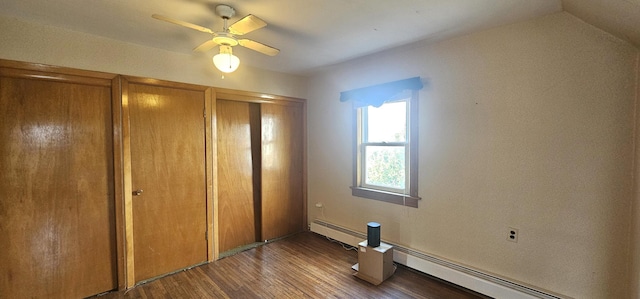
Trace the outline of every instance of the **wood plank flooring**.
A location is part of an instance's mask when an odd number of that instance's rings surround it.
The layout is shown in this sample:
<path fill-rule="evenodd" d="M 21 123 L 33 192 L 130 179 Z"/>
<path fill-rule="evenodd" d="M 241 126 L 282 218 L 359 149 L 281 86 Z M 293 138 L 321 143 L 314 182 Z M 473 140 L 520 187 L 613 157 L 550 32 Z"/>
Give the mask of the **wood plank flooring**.
<path fill-rule="evenodd" d="M 97 299 L 126 298 L 446 298 L 489 298 L 399 265 L 395 274 L 379 286 L 375 286 L 353 276 L 351 266 L 357 262 L 357 252 L 353 250 L 345 250 L 341 244 L 330 241 L 324 237 L 310 232 L 305 232 L 210 263 L 158 279 L 136 287 L 126 292 L 114 292 L 103 295 Z"/>

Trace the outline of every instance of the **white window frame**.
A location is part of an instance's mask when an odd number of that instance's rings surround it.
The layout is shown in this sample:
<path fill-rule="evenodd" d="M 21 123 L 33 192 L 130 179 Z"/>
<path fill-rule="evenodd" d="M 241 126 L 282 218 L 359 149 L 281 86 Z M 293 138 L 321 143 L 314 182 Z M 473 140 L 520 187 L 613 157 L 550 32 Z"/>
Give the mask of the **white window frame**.
<path fill-rule="evenodd" d="M 354 126 L 354 171 L 353 178 L 352 195 L 360 197 L 383 201 L 417 208 L 419 199 L 417 190 L 418 174 L 418 157 L 417 150 L 418 140 L 417 136 L 418 118 L 418 107 L 417 103 L 418 91 L 412 91 L 411 96 L 401 101 L 406 101 L 407 120 L 407 129 L 405 142 L 369 142 L 365 139 L 366 133 L 366 114 L 363 107 L 355 109 Z M 400 189 L 390 188 L 382 186 L 372 185 L 365 184 L 365 151 L 367 146 L 405 146 L 405 189 Z"/>
<path fill-rule="evenodd" d="M 369 127 L 367 126 L 368 122 L 368 112 L 369 106 L 366 106 L 358 108 L 359 117 L 360 121 L 358 121 L 358 130 L 360 131 L 358 143 L 359 153 L 358 157 L 360 167 L 361 181 L 360 186 L 364 188 L 373 189 L 389 192 L 403 194 L 408 194 L 407 188 L 409 185 L 409 180 L 410 176 L 409 171 L 409 167 L 410 157 L 409 159 L 410 142 L 409 138 L 410 134 L 410 112 L 410 99 L 403 99 L 397 101 L 384 103 L 390 103 L 405 102 L 406 104 L 406 134 L 404 142 L 369 142 L 367 139 Z M 390 147 L 404 147 L 405 156 L 404 159 L 405 163 L 404 167 L 405 171 L 404 177 L 405 175 L 404 189 L 400 189 L 384 186 L 369 184 L 367 184 L 366 173 L 367 166 L 366 161 L 366 149 L 371 146 Z"/>

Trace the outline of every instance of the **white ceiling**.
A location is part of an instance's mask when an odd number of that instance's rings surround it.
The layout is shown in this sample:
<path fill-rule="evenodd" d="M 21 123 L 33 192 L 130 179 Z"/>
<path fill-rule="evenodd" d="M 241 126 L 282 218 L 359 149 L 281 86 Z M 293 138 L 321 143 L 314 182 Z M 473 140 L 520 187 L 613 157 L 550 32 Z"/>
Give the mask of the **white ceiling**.
<path fill-rule="evenodd" d="M 279 56 L 270 57 L 239 47 L 234 47 L 234 53 L 239 56 L 243 64 L 274 71 L 296 74 L 305 74 L 319 68 L 395 47 L 423 40 L 439 40 L 561 11 L 564 4 L 570 7 L 578 17 L 585 19 L 599 9 L 598 4 L 608 6 L 613 2 L 620 2 L 624 9 L 630 6 L 639 10 L 636 20 L 623 21 L 630 27 L 640 20 L 640 0 L 394 0 L 229 0 L 225 1 L 191 0 L 2 0 L 0 4 L 0 15 L 12 17 L 27 21 L 79 31 L 131 43 L 182 53 L 190 53 L 193 48 L 210 38 L 209 34 L 189 29 L 151 18 L 154 13 L 160 14 L 220 31 L 223 21 L 214 14 L 214 7 L 219 4 L 233 5 L 237 12 L 231 23 L 248 14 L 256 15 L 267 22 L 268 26 L 243 36 L 281 49 Z M 640 26 L 616 33 L 630 41 L 636 33 L 640 45 Z M 595 17 L 590 18 L 615 28 L 619 26 Z M 215 55 L 215 49 L 204 54 L 195 52 L 191 55 Z M 616 10 L 603 18 L 616 19 Z M 590 7 L 580 2 L 592 3 Z"/>

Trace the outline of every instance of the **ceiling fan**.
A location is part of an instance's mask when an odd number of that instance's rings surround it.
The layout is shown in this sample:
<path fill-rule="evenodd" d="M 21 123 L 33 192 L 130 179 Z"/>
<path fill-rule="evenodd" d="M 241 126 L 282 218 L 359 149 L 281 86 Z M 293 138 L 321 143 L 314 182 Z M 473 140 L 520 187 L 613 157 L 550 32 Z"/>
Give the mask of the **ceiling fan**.
<path fill-rule="evenodd" d="M 224 23 L 222 31 L 214 31 L 208 28 L 157 14 L 152 15 L 153 18 L 203 32 L 212 34 L 213 38 L 201 44 L 193 50 L 197 52 L 205 52 L 219 45 L 220 49 L 220 54 L 213 56 L 214 63 L 221 71 L 229 73 L 234 71 L 239 66 L 239 60 L 236 56 L 232 54 L 232 47 L 239 45 L 269 56 L 274 56 L 278 54 L 280 50 L 256 41 L 237 37 L 261 28 L 267 25 L 262 19 L 250 14 L 237 21 L 230 26 L 227 25 L 228 20 L 235 15 L 235 9 L 227 5 L 219 5 L 215 7 L 216 14 L 223 19 Z"/>

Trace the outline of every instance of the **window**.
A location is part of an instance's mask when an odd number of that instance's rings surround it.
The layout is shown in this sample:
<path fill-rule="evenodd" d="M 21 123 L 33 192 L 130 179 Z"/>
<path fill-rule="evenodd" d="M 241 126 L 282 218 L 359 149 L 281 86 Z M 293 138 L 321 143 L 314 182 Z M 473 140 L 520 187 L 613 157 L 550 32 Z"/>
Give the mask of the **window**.
<path fill-rule="evenodd" d="M 377 189 L 404 194 L 408 176 L 406 172 L 408 168 L 406 164 L 406 157 L 408 141 L 407 134 L 407 100 L 402 100 L 396 102 L 386 103 L 379 107 L 366 106 L 360 108 L 358 125 L 359 137 L 359 152 L 361 179 L 361 186 L 373 189 Z"/>
<path fill-rule="evenodd" d="M 355 196 L 362 197 L 415 207 L 418 205 L 417 182 L 417 90 L 399 100 L 385 102 L 378 107 L 368 106 L 363 106 L 356 109 L 356 115 L 354 156 L 356 161 L 354 169 L 354 182 L 351 193 Z"/>
<path fill-rule="evenodd" d="M 418 91 L 424 87 L 420 76 L 406 79 L 351 90 L 340 92 L 340 102 L 351 101 L 355 109 L 354 126 L 354 167 L 352 193 L 355 196 L 379 200 L 418 208 L 418 147 Z"/>

